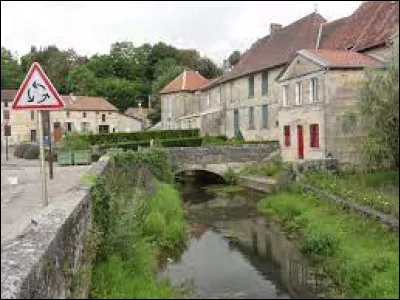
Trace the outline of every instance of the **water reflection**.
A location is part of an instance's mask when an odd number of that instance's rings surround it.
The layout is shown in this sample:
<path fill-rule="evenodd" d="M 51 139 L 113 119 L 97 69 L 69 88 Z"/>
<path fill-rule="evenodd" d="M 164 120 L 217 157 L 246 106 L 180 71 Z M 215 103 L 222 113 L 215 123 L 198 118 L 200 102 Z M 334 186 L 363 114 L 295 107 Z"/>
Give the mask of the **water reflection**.
<path fill-rule="evenodd" d="M 294 244 L 285 237 L 278 225 L 267 221 L 256 213 L 254 198 L 258 195 L 245 194 L 237 195 L 228 199 L 207 195 L 209 201 L 202 203 L 199 199 L 204 198 L 204 190 L 191 186 L 189 194 L 184 194 L 185 200 L 189 200 L 186 195 L 191 196 L 193 200 L 190 205 L 186 207 L 189 226 L 190 238 L 187 248 L 178 261 L 170 263 L 160 272 L 160 277 L 168 278 L 177 286 L 190 282 L 192 286 L 191 298 L 244 298 L 267 299 L 315 298 L 315 286 L 308 264 Z"/>

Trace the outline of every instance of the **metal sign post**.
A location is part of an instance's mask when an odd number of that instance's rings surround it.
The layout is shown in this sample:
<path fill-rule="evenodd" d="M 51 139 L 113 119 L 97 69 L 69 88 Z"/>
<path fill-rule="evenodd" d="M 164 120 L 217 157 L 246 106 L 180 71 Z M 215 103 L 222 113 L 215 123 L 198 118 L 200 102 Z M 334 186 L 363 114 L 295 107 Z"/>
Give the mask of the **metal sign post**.
<path fill-rule="evenodd" d="M 4 124 L 4 130 L 6 141 L 6 161 L 8 161 L 8 152 L 9 148 L 8 141 L 8 137 L 11 136 L 11 125 L 6 124 L 5 126 Z"/>
<path fill-rule="evenodd" d="M 42 188 L 42 197 L 44 206 L 48 206 L 47 178 L 45 164 L 44 133 L 44 125 L 43 120 L 45 116 L 44 113 L 45 110 L 56 110 L 64 108 L 64 104 L 60 96 L 38 63 L 34 62 L 29 70 L 18 91 L 12 103 L 12 109 L 17 110 L 38 110 L 38 126 L 40 146 L 40 165 Z M 50 170 L 52 175 L 52 164 Z M 49 139 L 51 140 L 49 132 Z"/>
<path fill-rule="evenodd" d="M 45 165 L 45 156 L 44 143 L 43 126 L 44 128 L 43 119 L 43 111 L 38 111 L 38 124 L 40 147 L 40 166 L 42 185 L 43 205 L 46 206 L 48 205 L 47 180 L 47 177 Z"/>

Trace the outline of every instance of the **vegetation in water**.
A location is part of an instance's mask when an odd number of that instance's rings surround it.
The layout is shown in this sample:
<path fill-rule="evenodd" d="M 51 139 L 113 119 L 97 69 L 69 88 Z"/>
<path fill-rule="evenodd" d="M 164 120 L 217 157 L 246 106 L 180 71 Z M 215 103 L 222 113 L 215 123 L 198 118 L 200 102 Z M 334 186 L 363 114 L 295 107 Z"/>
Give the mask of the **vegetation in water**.
<path fill-rule="evenodd" d="M 181 251 L 185 245 L 186 235 L 185 226 L 179 193 L 174 188 L 171 184 L 162 182 L 155 178 L 155 173 L 160 178 L 169 179 L 167 170 L 161 173 L 159 164 L 163 159 L 160 150 L 152 149 L 146 156 L 142 153 L 122 153 L 113 155 L 111 166 L 104 175 L 98 178 L 96 185 L 92 187 L 93 224 L 97 239 L 96 257 L 92 273 L 92 281 L 91 298 L 175 298 L 181 295 L 180 291 L 172 287 L 169 282 L 155 279 L 155 275 L 157 271 L 159 254 L 163 251 L 172 254 Z M 165 169 L 169 164 L 164 164 Z"/>
<path fill-rule="evenodd" d="M 238 176 L 235 172 L 230 166 L 227 171 L 225 173 L 223 177 L 224 177 L 225 182 L 229 185 L 235 185 L 237 182 Z"/>
<path fill-rule="evenodd" d="M 378 210 L 392 215 L 398 218 L 399 216 L 399 171 L 375 171 L 377 172 L 348 173 L 334 174 L 327 172 L 316 172 L 308 173 L 305 180 L 314 184 L 338 196 L 342 196 L 351 201 L 364 205 L 370 206 Z"/>
<path fill-rule="evenodd" d="M 316 267 L 322 268 L 327 275 L 334 281 L 335 288 L 332 295 L 339 293 L 351 298 L 386 298 L 399 299 L 399 236 L 397 232 L 392 232 L 382 225 L 373 220 L 362 217 L 356 213 L 346 212 L 333 204 L 322 201 L 311 194 L 301 192 L 296 187 L 290 186 L 286 191 L 261 200 L 259 204 L 259 209 L 268 215 L 279 220 L 288 232 L 298 240 L 302 249 L 312 260 Z"/>

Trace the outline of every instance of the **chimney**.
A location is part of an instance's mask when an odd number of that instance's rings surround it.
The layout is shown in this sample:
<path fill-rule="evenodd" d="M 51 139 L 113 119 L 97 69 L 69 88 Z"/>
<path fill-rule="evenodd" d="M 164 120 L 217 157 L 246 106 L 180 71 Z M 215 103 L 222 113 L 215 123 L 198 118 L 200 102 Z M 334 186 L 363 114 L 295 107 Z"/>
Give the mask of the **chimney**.
<path fill-rule="evenodd" d="M 72 94 L 74 93 L 70 93 L 70 96 L 73 103 L 76 99 L 76 97 Z"/>
<path fill-rule="evenodd" d="M 271 23 L 270 26 L 270 34 L 272 35 L 276 33 L 277 32 L 282 29 L 282 25 L 280 24 L 275 23 Z"/>

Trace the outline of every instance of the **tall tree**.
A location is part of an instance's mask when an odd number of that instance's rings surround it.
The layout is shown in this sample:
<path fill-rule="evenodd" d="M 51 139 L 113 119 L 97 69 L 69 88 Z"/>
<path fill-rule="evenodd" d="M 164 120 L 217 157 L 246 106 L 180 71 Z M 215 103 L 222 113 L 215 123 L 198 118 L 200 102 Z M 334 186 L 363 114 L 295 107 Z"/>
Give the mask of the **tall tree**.
<path fill-rule="evenodd" d="M 234 50 L 236 51 L 232 52 L 228 58 L 228 63 L 229 61 L 230 66 L 234 66 L 238 61 L 239 63 L 239 61 L 241 57 L 241 52 L 238 50 Z"/>
<path fill-rule="evenodd" d="M 20 66 L 16 58 L 14 58 L 10 50 L 7 50 L 4 46 L 1 49 L 1 89 L 17 89 L 21 83 L 24 75 Z"/>
<path fill-rule="evenodd" d="M 384 70 L 367 70 L 360 92 L 360 100 L 359 102 L 361 113 L 364 119 L 363 124 L 367 133 L 367 137 L 364 145 L 366 164 L 373 167 L 380 167 L 399 168 L 399 51 L 398 42 L 395 46 L 395 55 Z"/>
<path fill-rule="evenodd" d="M 203 57 L 197 62 L 196 69 L 201 75 L 208 79 L 211 79 L 221 75 L 222 74 L 222 70 L 216 66 L 214 62 L 208 58 L 207 57 Z"/>

